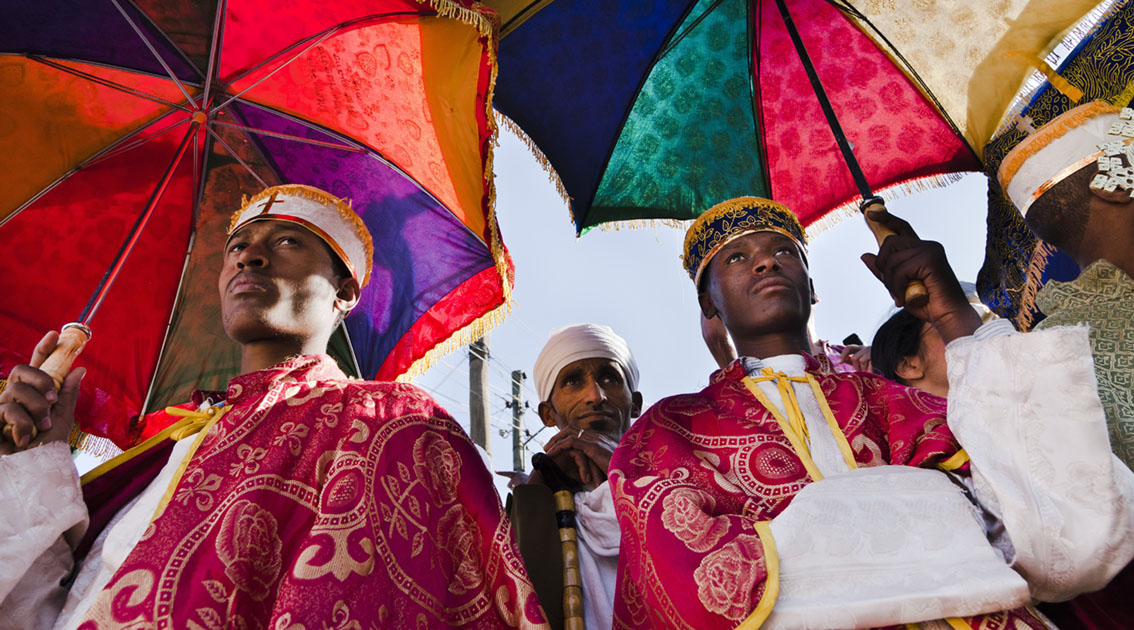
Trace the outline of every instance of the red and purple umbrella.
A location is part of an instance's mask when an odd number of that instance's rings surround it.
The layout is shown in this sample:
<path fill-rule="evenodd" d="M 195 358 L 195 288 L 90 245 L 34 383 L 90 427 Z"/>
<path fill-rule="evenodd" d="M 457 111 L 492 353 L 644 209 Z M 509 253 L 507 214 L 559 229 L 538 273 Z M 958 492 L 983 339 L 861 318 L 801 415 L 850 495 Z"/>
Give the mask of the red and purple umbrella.
<path fill-rule="evenodd" d="M 80 405 L 81 428 L 127 447 L 137 437 L 126 420 L 138 413 L 183 401 L 193 388 L 220 389 L 239 368 L 238 349 L 220 329 L 216 274 L 229 218 L 244 196 L 278 183 L 309 184 L 349 199 L 375 237 L 372 281 L 332 346 L 341 363 L 359 376 L 390 379 L 425 369 L 433 356 L 471 340 L 504 315 L 513 271 L 495 223 L 491 174 L 491 95 L 495 73 L 495 26 L 475 4 L 463 1 L 343 0 L 337 2 L 46 0 L 36 3 L 6 2 L 0 31 L 0 174 L 0 252 L 0 374 L 26 359 L 43 332 L 77 319 L 91 326 L 95 336 L 77 362 L 89 368 Z"/>

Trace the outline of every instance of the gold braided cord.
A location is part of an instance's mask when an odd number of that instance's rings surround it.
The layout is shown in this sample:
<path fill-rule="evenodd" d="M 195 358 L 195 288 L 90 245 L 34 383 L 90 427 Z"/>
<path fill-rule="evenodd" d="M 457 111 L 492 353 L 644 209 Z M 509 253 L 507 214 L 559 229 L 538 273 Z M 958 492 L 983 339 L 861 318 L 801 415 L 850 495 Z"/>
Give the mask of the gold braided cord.
<path fill-rule="evenodd" d="M 1098 116 L 1118 112 L 1118 108 L 1108 102 L 1097 100 L 1086 105 L 1070 110 L 1052 120 L 1037 131 L 1021 141 L 1013 150 L 1006 155 L 999 168 L 998 177 L 1002 189 L 1007 190 L 1009 184 L 1026 161 L 1071 130 Z"/>

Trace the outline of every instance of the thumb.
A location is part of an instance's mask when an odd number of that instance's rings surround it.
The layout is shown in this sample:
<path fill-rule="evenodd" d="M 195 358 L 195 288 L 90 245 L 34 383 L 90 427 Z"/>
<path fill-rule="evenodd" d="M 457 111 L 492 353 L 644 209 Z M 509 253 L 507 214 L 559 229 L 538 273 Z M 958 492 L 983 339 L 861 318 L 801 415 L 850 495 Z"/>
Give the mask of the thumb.
<path fill-rule="evenodd" d="M 870 253 L 863 253 L 860 258 L 864 264 L 868 269 L 879 281 L 883 281 L 882 276 L 876 265 L 877 255 Z"/>

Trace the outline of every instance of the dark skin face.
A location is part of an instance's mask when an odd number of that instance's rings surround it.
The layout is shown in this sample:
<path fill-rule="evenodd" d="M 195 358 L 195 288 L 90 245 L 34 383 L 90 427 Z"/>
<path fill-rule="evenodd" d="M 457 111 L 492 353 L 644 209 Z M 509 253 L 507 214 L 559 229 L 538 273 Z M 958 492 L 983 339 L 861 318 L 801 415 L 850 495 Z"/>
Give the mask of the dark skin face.
<path fill-rule="evenodd" d="M 720 317 L 736 345 L 739 355 L 760 358 L 808 351 L 807 323 L 814 300 L 814 294 L 807 267 L 799 248 L 792 239 L 775 232 L 754 232 L 737 238 L 723 246 L 710 261 L 704 271 L 703 289 L 698 296 L 703 316 L 709 319 Z"/>
<path fill-rule="evenodd" d="M 630 390 L 621 366 L 614 360 L 602 358 L 590 358 L 573 362 L 560 370 L 548 400 L 540 403 L 538 411 L 545 426 L 558 428 L 559 432 L 546 443 L 545 451 L 567 476 L 589 486 L 594 486 L 605 480 L 613 450 L 624 433 L 628 430 L 631 420 L 641 414 L 642 394 Z M 542 481 L 536 474 L 530 480 L 538 484 Z"/>
<path fill-rule="evenodd" d="M 358 282 L 348 274 L 336 274 L 332 251 L 317 235 L 294 223 L 269 220 L 250 223 L 236 232 L 227 245 L 218 285 L 221 294 L 222 318 L 227 335 L 242 345 L 242 374 L 266 368 L 295 355 L 323 353 L 341 314 L 351 310 L 361 296 Z M 74 409 L 85 367 L 76 369 L 67 376 L 57 394 L 50 376 L 38 369 L 57 344 L 58 333 L 49 332 L 37 347 L 30 364 L 17 366 L 11 371 L 7 388 L 0 395 L 0 425 L 12 426 L 12 438 L 0 438 L 0 456 L 34 445 L 68 439 L 74 420 Z"/>
<path fill-rule="evenodd" d="M 242 346 L 242 373 L 263 369 L 292 356 L 325 352 L 327 343 L 342 313 L 350 310 L 358 301 L 360 294 L 358 282 L 350 276 L 336 276 L 331 250 L 316 234 L 292 222 L 267 220 L 249 223 L 234 233 L 227 244 L 218 283 L 221 298 L 223 322 L 226 334 Z"/>
<path fill-rule="evenodd" d="M 1083 269 L 1099 259 L 1107 260 L 1134 277 L 1134 248 L 1128 247 L 1134 236 L 1134 203 L 1131 198 L 1131 193 L 1120 188 L 1109 192 L 1090 188 L 1089 183 L 1097 172 L 1097 165 L 1090 164 L 1053 187 L 1029 207 L 1025 221 L 1037 236 L 1065 251 Z"/>

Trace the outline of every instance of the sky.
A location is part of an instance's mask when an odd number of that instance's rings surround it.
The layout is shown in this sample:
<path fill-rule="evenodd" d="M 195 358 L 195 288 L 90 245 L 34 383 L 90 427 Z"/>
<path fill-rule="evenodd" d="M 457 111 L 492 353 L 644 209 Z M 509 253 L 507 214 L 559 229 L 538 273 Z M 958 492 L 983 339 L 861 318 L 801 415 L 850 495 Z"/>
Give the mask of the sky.
<path fill-rule="evenodd" d="M 516 267 L 514 303 L 509 317 L 489 334 L 490 453 L 493 470 L 512 470 L 512 410 L 504 405 L 511 397 L 513 369 L 527 373 L 522 395 L 530 407 L 525 409 L 522 428 L 534 435 L 523 458 L 530 470 L 530 457 L 555 432 L 544 429 L 536 413 L 537 397 L 531 378 L 532 366 L 551 329 L 574 323 L 605 323 L 626 339 L 639 364 L 645 407 L 668 395 L 700 390 L 716 366 L 701 338 L 695 289 L 679 261 L 685 231 L 668 227 L 611 230 L 594 229 L 577 239 L 567 206 L 554 189 L 545 172 L 518 138 L 503 130 L 495 156 L 498 222 Z M 866 342 L 894 308 L 888 293 L 858 259 L 863 252 L 877 251 L 877 245 L 860 217 L 852 216 L 812 240 L 808 248 L 811 270 L 820 302 L 815 308 L 815 325 L 820 338 L 838 342 L 854 331 Z M 982 174 L 970 174 L 948 187 L 921 192 L 889 202 L 890 211 L 910 222 L 923 238 L 942 242 L 959 278 L 973 282 L 984 258 L 987 180 Z M 431 393 L 467 430 L 469 425 L 469 384 L 467 347 L 444 357 L 414 382 Z"/>

